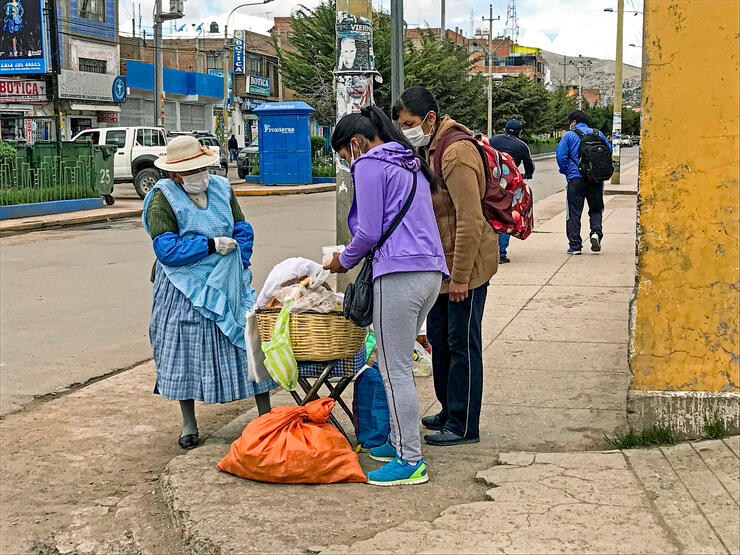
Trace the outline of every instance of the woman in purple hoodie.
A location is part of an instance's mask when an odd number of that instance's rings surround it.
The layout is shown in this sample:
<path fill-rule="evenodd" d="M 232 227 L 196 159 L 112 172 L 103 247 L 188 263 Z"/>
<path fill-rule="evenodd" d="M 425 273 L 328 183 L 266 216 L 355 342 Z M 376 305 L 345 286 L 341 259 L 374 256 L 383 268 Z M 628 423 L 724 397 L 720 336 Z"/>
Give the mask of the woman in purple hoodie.
<path fill-rule="evenodd" d="M 388 463 L 368 475 L 368 483 L 378 485 L 417 484 L 428 481 L 427 468 L 421 457 L 418 400 L 413 375 L 413 349 L 418 332 L 435 302 L 442 282 L 449 274 L 433 209 L 431 191 L 437 187 L 434 173 L 423 160 L 417 157 L 407 141 L 378 107 L 366 107 L 361 112 L 347 115 L 339 121 L 332 136 L 332 148 L 350 164 L 354 185 L 354 197 L 348 220 L 353 239 L 341 256 L 337 253 L 325 267 L 333 272 L 345 272 L 360 263 L 390 226 L 411 193 L 415 176 L 417 185 L 410 208 L 400 224 L 376 254 L 373 263 L 374 289 L 373 323 L 378 345 L 378 359 L 390 411 L 390 442 L 369 451 L 371 458 Z"/>

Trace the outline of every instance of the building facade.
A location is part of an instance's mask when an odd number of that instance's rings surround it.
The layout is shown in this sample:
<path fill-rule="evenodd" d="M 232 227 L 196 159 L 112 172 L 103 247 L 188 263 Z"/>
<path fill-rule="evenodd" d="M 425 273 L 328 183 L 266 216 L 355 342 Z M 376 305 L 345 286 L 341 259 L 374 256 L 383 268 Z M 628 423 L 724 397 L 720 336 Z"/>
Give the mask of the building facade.
<path fill-rule="evenodd" d="M 114 94 L 114 84 L 119 83 L 118 4 L 115 0 L 59 0 L 57 4 L 59 58 L 60 62 L 59 89 L 61 120 L 61 138 L 69 138 L 84 128 L 116 124 L 121 102 L 126 97 Z M 5 140 L 20 140 L 25 141 L 50 140 L 56 138 L 56 120 L 52 95 L 52 80 L 49 73 L 13 75 L 12 69 L 0 76 L 0 136 Z M 46 4 L 43 0 L 38 4 L 26 3 L 26 12 L 30 18 L 37 17 L 41 22 L 38 35 L 38 52 L 44 51 L 46 56 L 44 71 L 51 69 L 49 20 L 45 17 Z M 0 48 L 0 58 L 7 59 L 8 46 L 4 43 Z M 25 24 L 34 24 L 33 19 Z"/>
<path fill-rule="evenodd" d="M 228 129 L 219 128 L 223 111 L 224 42 L 222 37 L 212 34 L 187 39 L 167 38 L 163 39 L 163 59 L 165 70 L 165 129 L 181 131 L 201 130 L 222 133 L 228 138 L 233 133 L 242 147 L 253 137 L 257 118 L 252 110 L 264 102 L 280 101 L 281 95 L 278 60 L 269 36 L 244 31 L 243 73 L 233 73 L 234 38 L 228 39 L 230 69 L 228 78 L 229 100 Z M 132 125 L 151 125 L 154 120 L 154 106 L 152 82 L 146 75 L 153 70 L 143 67 L 152 65 L 154 52 L 152 41 L 141 38 L 120 37 L 121 72 L 128 75 L 133 69 L 135 76 L 134 82 L 129 78 L 129 101 L 124 108 L 124 120 Z"/>

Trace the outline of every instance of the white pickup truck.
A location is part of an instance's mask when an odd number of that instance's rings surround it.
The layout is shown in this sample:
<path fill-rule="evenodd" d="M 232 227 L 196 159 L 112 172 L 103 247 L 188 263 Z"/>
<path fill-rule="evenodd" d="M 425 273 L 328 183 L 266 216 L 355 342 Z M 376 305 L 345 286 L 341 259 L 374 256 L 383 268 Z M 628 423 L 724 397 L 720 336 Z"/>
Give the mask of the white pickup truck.
<path fill-rule="evenodd" d="M 154 167 L 154 160 L 166 154 L 166 134 L 162 128 L 152 127 L 111 127 L 109 128 L 97 128 L 84 130 L 73 137 L 73 141 L 91 141 L 95 144 L 116 146 L 117 150 L 114 159 L 114 179 L 116 183 L 133 181 L 137 194 L 143 199 L 162 176 L 161 171 Z"/>

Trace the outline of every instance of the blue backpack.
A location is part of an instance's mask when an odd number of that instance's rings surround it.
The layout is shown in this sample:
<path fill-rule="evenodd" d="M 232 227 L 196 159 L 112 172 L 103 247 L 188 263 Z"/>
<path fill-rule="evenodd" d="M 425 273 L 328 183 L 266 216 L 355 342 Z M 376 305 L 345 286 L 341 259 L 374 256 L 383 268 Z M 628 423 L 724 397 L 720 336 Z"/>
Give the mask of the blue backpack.
<path fill-rule="evenodd" d="M 388 439 L 390 426 L 390 415 L 383 381 L 376 363 L 371 367 L 366 369 L 356 380 L 354 384 L 353 409 L 355 433 L 359 444 L 366 448 L 382 446 Z"/>

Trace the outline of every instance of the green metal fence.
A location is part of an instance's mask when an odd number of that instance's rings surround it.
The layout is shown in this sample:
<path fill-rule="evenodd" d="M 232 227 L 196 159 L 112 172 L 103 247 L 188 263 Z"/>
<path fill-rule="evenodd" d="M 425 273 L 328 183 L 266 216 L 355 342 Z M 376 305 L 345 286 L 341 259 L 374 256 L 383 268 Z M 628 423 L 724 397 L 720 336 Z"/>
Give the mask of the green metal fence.
<path fill-rule="evenodd" d="M 531 154 L 537 154 L 554 153 L 557 148 L 557 143 L 534 143 L 528 145 L 530 150 Z"/>
<path fill-rule="evenodd" d="M 109 195 L 113 190 L 113 148 L 95 146 L 90 143 L 70 143 L 61 144 L 61 157 L 57 153 L 57 145 L 53 143 L 40 143 L 32 145 L 13 145 L 17 152 L 17 157 L 7 156 L 0 160 L 0 206 L 95 197 Z"/>

